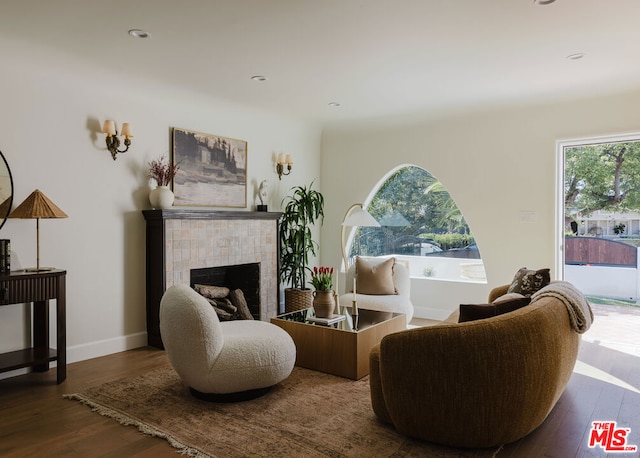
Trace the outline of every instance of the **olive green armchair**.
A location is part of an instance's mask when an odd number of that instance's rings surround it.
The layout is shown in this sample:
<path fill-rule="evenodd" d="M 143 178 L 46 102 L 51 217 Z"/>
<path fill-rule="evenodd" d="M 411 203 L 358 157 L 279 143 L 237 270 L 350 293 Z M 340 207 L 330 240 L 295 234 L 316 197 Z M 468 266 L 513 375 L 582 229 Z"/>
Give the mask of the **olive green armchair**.
<path fill-rule="evenodd" d="M 370 353 L 370 389 L 373 410 L 380 420 L 391 423 L 401 434 L 454 447 L 480 448 L 496 446 L 518 440 L 531 432 L 543 422 L 554 406 L 568 382 L 577 358 L 580 336 L 571 327 L 566 307 L 558 298 L 544 297 L 532 304 L 511 312 L 490 318 L 461 323 L 451 322 L 403 331 L 388 335 Z M 491 293 L 490 299 L 507 291 L 505 286 Z"/>

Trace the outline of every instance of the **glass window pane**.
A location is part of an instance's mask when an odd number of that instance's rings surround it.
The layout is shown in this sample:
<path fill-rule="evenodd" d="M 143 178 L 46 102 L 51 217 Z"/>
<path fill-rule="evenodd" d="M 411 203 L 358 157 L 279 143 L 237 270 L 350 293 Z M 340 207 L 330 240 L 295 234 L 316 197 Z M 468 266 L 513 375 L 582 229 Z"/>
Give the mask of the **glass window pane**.
<path fill-rule="evenodd" d="M 356 255 L 363 256 L 378 256 L 393 255 L 405 257 L 421 257 L 420 262 L 416 264 L 420 270 L 420 274 L 429 277 L 451 278 L 460 276 L 460 263 L 456 263 L 457 268 L 442 267 L 446 262 L 436 262 L 445 258 L 454 258 L 465 260 L 480 266 L 484 278 L 484 273 L 480 253 L 465 218 L 442 183 L 427 171 L 417 166 L 407 166 L 397 170 L 380 186 L 367 209 L 376 220 L 380 223 L 382 227 L 358 227 L 348 252 L 351 263 Z M 438 275 L 434 267 L 437 263 L 448 272 Z M 411 274 L 415 276 L 415 267 Z"/>

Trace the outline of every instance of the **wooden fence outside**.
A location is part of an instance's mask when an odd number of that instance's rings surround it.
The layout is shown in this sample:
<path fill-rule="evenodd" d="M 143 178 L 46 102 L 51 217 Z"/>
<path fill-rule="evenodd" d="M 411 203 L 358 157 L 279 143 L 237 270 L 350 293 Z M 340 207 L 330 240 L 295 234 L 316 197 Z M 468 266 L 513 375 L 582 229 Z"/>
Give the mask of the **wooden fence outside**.
<path fill-rule="evenodd" d="M 565 237 L 565 264 L 572 264 L 583 265 L 587 264 L 598 265 L 620 266 L 637 268 L 637 257 L 638 249 L 634 246 L 622 242 L 594 237 L 576 237 Z"/>

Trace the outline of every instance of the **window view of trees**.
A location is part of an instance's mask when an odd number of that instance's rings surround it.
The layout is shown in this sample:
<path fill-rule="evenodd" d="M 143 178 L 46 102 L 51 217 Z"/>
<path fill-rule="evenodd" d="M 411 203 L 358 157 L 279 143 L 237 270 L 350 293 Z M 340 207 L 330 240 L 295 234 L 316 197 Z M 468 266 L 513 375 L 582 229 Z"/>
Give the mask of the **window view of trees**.
<path fill-rule="evenodd" d="M 562 250 L 564 257 L 564 278 L 578 287 L 588 298 L 592 304 L 604 304 L 620 306 L 635 306 L 639 303 L 640 271 L 638 264 L 640 252 L 640 141 L 613 138 L 608 142 L 575 145 L 563 147 L 564 157 L 564 242 Z"/>
<path fill-rule="evenodd" d="M 621 142 L 615 143 L 584 145 L 565 148 L 565 230 L 568 234 L 583 235 L 629 235 L 638 232 L 638 213 L 640 209 L 640 142 Z"/>
<path fill-rule="evenodd" d="M 640 208 L 640 142 L 601 144 L 571 147 L 565 150 L 565 207 L 588 214 L 596 210 L 608 210 L 619 211 L 636 210 Z"/>
<path fill-rule="evenodd" d="M 391 175 L 379 189 L 367 209 L 376 220 L 380 223 L 381 227 L 361 227 L 357 229 L 350 251 L 350 257 L 357 255 L 368 256 L 377 256 L 393 254 L 399 255 L 480 258 L 474 239 L 462 214 L 444 186 L 426 170 L 412 165 L 400 169 Z"/>

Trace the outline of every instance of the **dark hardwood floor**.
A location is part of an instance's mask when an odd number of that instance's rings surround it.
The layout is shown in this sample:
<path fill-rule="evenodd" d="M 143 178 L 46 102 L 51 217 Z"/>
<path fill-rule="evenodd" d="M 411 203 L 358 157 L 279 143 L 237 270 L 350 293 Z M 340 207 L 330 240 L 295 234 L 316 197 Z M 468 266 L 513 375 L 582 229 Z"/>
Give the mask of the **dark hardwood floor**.
<path fill-rule="evenodd" d="M 113 380 L 146 372 L 165 364 L 167 360 L 164 352 L 148 347 L 67 365 L 67 380 L 57 386 L 55 368 L 45 373 L 33 373 L 0 381 L 0 457 L 176 457 L 176 451 L 165 440 L 146 436 L 133 427 L 126 427 L 109 418 L 101 416 L 79 402 L 63 399 L 61 395 L 78 392 L 87 387 Z"/>
<path fill-rule="evenodd" d="M 566 389 L 556 405 L 543 424 L 528 436 L 514 443 L 506 445 L 498 455 L 499 458 L 520 457 L 578 458 L 616 456 L 630 456 L 639 457 L 640 453 L 607 455 L 601 447 L 589 448 L 588 445 L 592 421 L 616 421 L 619 428 L 631 428 L 627 444 L 640 446 L 640 357 L 612 349 L 594 343 L 582 341 L 578 364 Z"/>
<path fill-rule="evenodd" d="M 61 386 L 55 384 L 55 369 L 45 373 L 34 373 L 0 381 L 0 457 L 149 457 L 176 456 L 175 450 L 164 440 L 143 435 L 135 428 L 122 426 L 113 420 L 99 415 L 77 402 L 63 399 L 61 395 L 78 392 L 86 387 L 146 372 L 167 363 L 165 352 L 150 348 L 142 348 L 68 365 L 68 378 Z M 601 448 L 588 449 L 588 438 L 592 421 L 616 421 L 618 426 L 631 428 L 628 444 L 640 445 L 640 358 L 588 342 L 583 342 L 578 367 L 560 400 L 545 422 L 528 437 L 504 447 L 497 458 L 524 457 L 582 458 L 607 456 Z M 582 375 L 591 367 L 603 372 L 594 372 L 595 376 Z M 609 376 L 610 381 L 598 379 Z"/>

